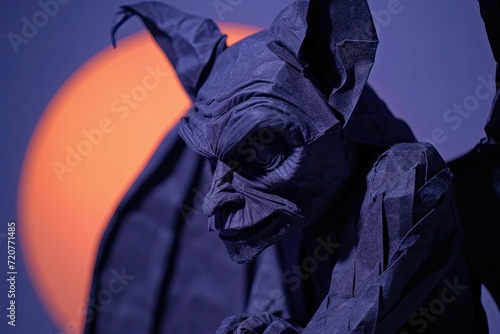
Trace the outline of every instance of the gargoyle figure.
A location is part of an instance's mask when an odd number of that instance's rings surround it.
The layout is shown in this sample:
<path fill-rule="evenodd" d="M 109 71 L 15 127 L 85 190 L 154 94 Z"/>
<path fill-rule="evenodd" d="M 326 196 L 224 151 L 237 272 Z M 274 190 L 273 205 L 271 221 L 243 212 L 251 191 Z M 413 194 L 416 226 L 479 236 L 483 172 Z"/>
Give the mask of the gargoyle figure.
<path fill-rule="evenodd" d="M 174 130 L 163 141 L 153 158 L 122 202 L 104 234 L 96 265 L 91 295 L 95 298 L 120 267 L 135 279 L 114 299 L 89 305 L 86 333 L 329 333 L 479 333 L 485 326 L 481 305 L 474 304 L 468 267 L 462 252 L 461 229 L 457 221 L 450 185 L 452 175 L 432 145 L 417 143 L 407 125 L 393 116 L 367 83 L 378 41 L 366 0 L 298 0 L 279 14 L 270 28 L 253 35 L 228 48 L 218 27 L 209 19 L 183 13 L 165 3 L 147 2 L 122 7 L 123 18 L 112 32 L 132 16 L 140 17 L 172 64 L 194 104 Z M 203 227 L 208 222 L 209 230 L 218 231 L 230 257 Z M 194 203 L 199 189 L 206 189 L 201 214 Z M 180 214 L 180 206 L 194 209 Z"/>

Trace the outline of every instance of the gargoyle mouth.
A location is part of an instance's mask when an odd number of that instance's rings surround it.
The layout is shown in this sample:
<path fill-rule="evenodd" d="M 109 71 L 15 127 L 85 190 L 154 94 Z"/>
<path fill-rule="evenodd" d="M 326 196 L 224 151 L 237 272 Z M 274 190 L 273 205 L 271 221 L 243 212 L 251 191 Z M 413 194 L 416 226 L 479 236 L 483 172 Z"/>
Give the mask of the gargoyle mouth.
<path fill-rule="evenodd" d="M 309 222 L 303 216 L 291 215 L 285 212 L 279 211 L 270 215 L 259 222 L 249 227 L 242 229 L 223 229 L 219 230 L 219 237 L 224 243 L 232 260 L 238 263 L 246 263 L 254 261 L 259 254 L 268 247 L 278 242 L 291 231 L 305 226 Z"/>

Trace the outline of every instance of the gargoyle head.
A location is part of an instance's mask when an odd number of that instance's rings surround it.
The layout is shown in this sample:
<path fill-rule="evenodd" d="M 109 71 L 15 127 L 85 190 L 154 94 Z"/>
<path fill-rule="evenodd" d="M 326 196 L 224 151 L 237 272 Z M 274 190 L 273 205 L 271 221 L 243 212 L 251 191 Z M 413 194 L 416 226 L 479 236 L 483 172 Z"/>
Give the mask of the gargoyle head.
<path fill-rule="evenodd" d="M 263 249 L 279 240 L 290 231 L 304 226 L 318 219 L 340 191 L 350 173 L 351 149 L 344 130 L 364 87 L 373 63 L 378 41 L 366 0 L 302 0 L 293 3 L 279 14 L 270 28 L 255 34 L 228 48 L 225 43 L 225 37 L 211 20 L 183 13 L 167 5 L 156 2 L 146 2 L 122 7 L 125 16 L 121 23 L 134 14 L 141 18 L 173 65 L 183 85 L 193 101 L 193 107 L 180 122 L 179 134 L 193 150 L 209 159 L 213 167 L 213 180 L 203 205 L 211 230 L 218 230 L 233 260 L 240 262 L 252 261 Z"/>

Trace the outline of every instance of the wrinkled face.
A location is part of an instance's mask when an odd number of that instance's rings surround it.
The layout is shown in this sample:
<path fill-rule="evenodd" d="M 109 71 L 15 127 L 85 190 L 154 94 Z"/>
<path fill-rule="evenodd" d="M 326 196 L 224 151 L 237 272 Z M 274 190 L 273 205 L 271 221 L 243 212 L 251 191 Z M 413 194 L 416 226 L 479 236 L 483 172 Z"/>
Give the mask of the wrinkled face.
<path fill-rule="evenodd" d="M 192 149 L 209 159 L 214 171 L 212 183 L 203 205 L 211 229 L 218 230 L 233 260 L 240 262 L 250 262 L 266 247 L 278 241 L 289 231 L 314 222 L 321 217 L 326 207 L 339 192 L 350 171 L 350 148 L 341 127 L 348 122 L 369 75 L 378 42 L 367 0 L 346 1 L 295 1 L 276 17 L 270 28 L 248 37 L 231 47 L 226 47 L 226 38 L 211 20 L 187 14 L 161 2 L 145 2 L 122 7 L 124 17 L 114 26 L 113 33 L 132 15 L 139 16 L 169 59 L 186 91 L 194 103 L 194 107 L 182 121 L 179 127 L 179 134 Z"/>
<path fill-rule="evenodd" d="M 221 238 L 225 243 L 233 260 L 237 262 L 249 262 L 268 246 L 276 242 L 289 231 L 306 225 L 317 220 L 345 181 L 349 173 L 349 159 L 348 152 L 340 131 L 340 125 L 335 126 L 313 141 L 306 142 L 304 132 L 315 124 L 304 123 L 295 124 L 288 119 L 294 119 L 271 109 L 262 110 L 243 110 L 227 115 L 222 122 L 216 119 L 212 125 L 209 119 L 205 119 L 207 128 L 218 129 L 220 136 L 214 137 L 212 141 L 190 127 L 190 117 L 184 119 L 181 126 L 181 135 L 198 151 L 210 159 L 214 171 L 211 187 L 204 200 L 203 209 L 208 218 L 210 230 L 219 230 Z M 199 140 L 208 140 L 204 144 L 196 145 Z M 203 150 L 203 147 L 213 147 L 211 151 Z"/>
<path fill-rule="evenodd" d="M 179 132 L 181 136 L 191 148 L 209 159 L 213 169 L 213 180 L 204 200 L 203 209 L 208 218 L 210 229 L 219 231 L 232 259 L 237 262 L 249 262 L 268 246 L 280 240 L 287 232 L 304 226 L 317 220 L 345 182 L 349 173 L 350 151 L 343 137 L 341 126 L 323 97 L 312 87 L 300 86 L 304 96 L 288 94 L 276 88 L 274 82 L 261 84 L 264 80 L 256 81 L 255 87 L 247 85 L 249 74 L 233 74 L 244 66 L 227 64 L 233 57 L 222 59 L 220 69 L 215 65 L 214 72 L 201 90 L 193 108 L 181 122 Z M 247 64 L 245 71 L 250 72 L 259 65 Z M 264 61 L 264 66 L 270 67 L 268 62 Z M 231 89 L 235 91 L 231 94 L 226 93 Z M 256 69 L 260 73 L 270 73 Z M 288 78 L 286 82 L 295 81 Z M 267 92 L 263 97 L 261 91 Z"/>

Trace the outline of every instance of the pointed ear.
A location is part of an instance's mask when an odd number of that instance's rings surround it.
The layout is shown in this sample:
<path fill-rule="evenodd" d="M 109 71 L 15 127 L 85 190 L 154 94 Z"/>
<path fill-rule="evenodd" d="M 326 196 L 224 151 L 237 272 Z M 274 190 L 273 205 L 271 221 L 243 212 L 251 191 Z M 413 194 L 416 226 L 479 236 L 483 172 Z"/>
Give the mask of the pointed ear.
<path fill-rule="evenodd" d="M 281 12 L 270 27 L 270 40 L 268 46 L 272 52 L 295 68 L 303 72 L 306 77 L 314 82 L 336 112 L 341 121 L 345 124 L 350 117 L 360 95 L 367 80 L 373 64 L 378 41 L 370 11 L 366 0 L 298 0 Z"/>
<path fill-rule="evenodd" d="M 217 56 L 226 49 L 226 36 L 221 33 L 217 25 L 210 19 L 184 13 L 166 4 L 152 1 L 139 3 L 132 5 L 122 6 L 119 13 L 125 16 L 114 26 L 112 33 L 113 45 L 115 45 L 115 36 L 118 28 L 132 16 L 137 15 L 143 22 L 172 64 L 182 84 L 192 100 L 195 100 L 199 89 L 208 77 Z"/>

